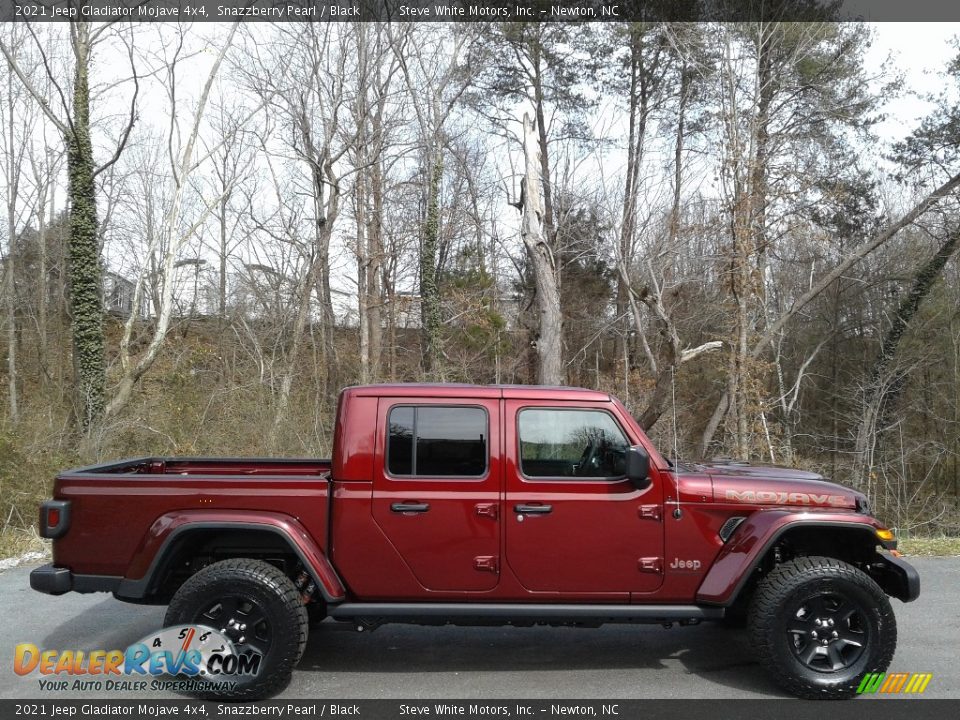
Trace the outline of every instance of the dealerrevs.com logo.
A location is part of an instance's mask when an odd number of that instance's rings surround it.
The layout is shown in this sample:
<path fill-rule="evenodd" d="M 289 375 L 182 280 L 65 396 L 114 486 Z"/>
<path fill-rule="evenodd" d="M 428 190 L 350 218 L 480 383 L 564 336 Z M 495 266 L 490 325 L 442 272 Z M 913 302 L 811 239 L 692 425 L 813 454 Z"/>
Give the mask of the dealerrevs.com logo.
<path fill-rule="evenodd" d="M 189 691 L 229 691 L 258 674 L 263 655 L 251 650 L 239 653 L 231 640 L 214 629 L 199 625 L 184 625 L 166 628 L 146 637 L 122 650 L 73 650 L 41 649 L 33 643 L 22 643 L 15 646 L 14 671 L 19 676 L 39 675 L 39 689 L 43 691 L 140 691 L 150 689 Z"/>

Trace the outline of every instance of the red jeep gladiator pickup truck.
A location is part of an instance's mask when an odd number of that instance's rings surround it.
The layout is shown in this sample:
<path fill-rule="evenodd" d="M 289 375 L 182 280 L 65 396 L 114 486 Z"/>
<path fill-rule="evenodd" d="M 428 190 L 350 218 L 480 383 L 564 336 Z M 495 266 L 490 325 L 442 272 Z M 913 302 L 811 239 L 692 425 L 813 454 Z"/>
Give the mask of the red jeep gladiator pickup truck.
<path fill-rule="evenodd" d="M 53 498 L 40 508 L 41 533 L 53 541 L 53 562 L 31 572 L 31 587 L 50 594 L 107 591 L 122 601 L 169 605 L 165 625 L 195 624 L 221 631 L 242 650 L 260 654 L 260 673 L 228 694 L 234 698 L 261 698 L 283 686 L 304 650 L 310 617 L 350 622 L 358 631 L 388 622 L 428 624 L 531 624 L 680 623 L 744 619 L 760 661 L 790 693 L 809 698 L 851 697 L 864 673 L 885 671 L 896 649 L 896 623 L 888 595 L 908 603 L 919 596 L 919 574 L 895 554 L 893 534 L 872 517 L 865 496 L 808 472 L 733 462 L 678 464 L 663 458 L 620 401 L 603 392 L 572 388 L 401 384 L 346 388 L 339 398 L 332 460 L 142 458 L 83 468 L 57 476 Z"/>

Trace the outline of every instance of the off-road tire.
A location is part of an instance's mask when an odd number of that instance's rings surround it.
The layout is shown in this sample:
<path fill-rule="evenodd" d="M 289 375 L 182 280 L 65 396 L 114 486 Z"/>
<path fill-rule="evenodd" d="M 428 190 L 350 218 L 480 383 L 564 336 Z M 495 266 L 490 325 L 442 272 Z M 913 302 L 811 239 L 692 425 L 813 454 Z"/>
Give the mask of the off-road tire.
<path fill-rule="evenodd" d="M 849 564 L 833 558 L 808 556 L 780 564 L 759 583 L 750 608 L 749 634 L 760 663 L 771 672 L 777 683 L 794 695 L 809 699 L 842 699 L 854 696 L 864 673 L 885 672 L 893 657 L 897 639 L 895 616 L 885 593 L 869 576 Z M 838 640 L 823 638 L 833 634 L 835 629 L 839 634 Z M 830 645 L 835 641 L 837 647 L 828 656 Z M 828 645 L 821 650 L 816 649 L 826 639 Z M 820 627 L 821 616 L 829 619 L 829 626 L 825 619 Z M 860 643 L 846 641 L 844 637 L 852 638 Z M 807 661 L 803 661 L 812 653 L 816 653 Z"/>
<path fill-rule="evenodd" d="M 190 577 L 173 596 L 165 617 L 164 626 L 196 623 L 210 626 L 210 621 L 201 613 L 219 598 L 240 599 L 257 607 L 267 625 L 269 642 L 256 677 L 240 681 L 234 690 L 227 691 L 215 689 L 201 690 L 196 694 L 204 698 L 217 699 L 249 700 L 265 698 L 285 686 L 305 650 L 308 632 L 308 616 L 300 595 L 292 581 L 277 568 L 263 561 L 240 558 L 213 563 Z"/>

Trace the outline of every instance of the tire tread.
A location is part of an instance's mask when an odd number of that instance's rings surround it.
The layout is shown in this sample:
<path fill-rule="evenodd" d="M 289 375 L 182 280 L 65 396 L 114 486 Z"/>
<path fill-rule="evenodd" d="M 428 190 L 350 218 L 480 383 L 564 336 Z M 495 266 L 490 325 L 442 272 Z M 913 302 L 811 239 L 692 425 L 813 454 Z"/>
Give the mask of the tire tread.
<path fill-rule="evenodd" d="M 780 564 L 760 582 L 751 602 L 749 630 L 751 641 L 758 654 L 759 663 L 769 670 L 780 685 L 796 696 L 809 699 L 844 699 L 855 695 L 862 672 L 852 679 L 845 679 L 839 682 L 813 682 L 785 667 L 775 651 L 774 643 L 777 632 L 774 627 L 777 611 L 802 585 L 816 581 L 841 579 L 856 585 L 873 597 L 880 624 L 879 645 L 875 650 L 875 658 L 863 672 L 884 672 L 893 658 L 897 643 L 896 620 L 886 594 L 868 575 L 851 565 L 835 558 L 816 556 L 803 556 Z"/>
<path fill-rule="evenodd" d="M 288 682 L 294 668 L 301 658 L 306 647 L 309 623 L 306 609 L 294 584 L 282 571 L 266 562 L 247 558 L 235 558 L 216 562 L 204 568 L 187 579 L 170 602 L 164 621 L 165 626 L 193 622 L 183 619 L 191 614 L 197 595 L 205 595 L 212 583 L 235 583 L 239 580 L 251 581 L 260 585 L 280 601 L 283 611 L 293 620 L 294 630 L 290 638 L 274 637 L 273 644 L 281 651 L 275 665 L 263 673 L 251 684 L 239 686 L 235 690 L 201 694 L 217 699 L 234 699 L 239 700 L 260 699 L 276 692 Z M 289 647 L 282 647 L 285 639 Z"/>

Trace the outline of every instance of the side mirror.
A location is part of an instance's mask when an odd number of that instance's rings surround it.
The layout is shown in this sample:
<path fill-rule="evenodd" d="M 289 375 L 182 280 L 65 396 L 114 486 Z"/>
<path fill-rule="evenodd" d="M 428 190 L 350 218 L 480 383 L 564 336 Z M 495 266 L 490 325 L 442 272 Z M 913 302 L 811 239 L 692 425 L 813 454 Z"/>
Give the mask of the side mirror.
<path fill-rule="evenodd" d="M 627 449 L 626 454 L 626 474 L 627 478 L 635 488 L 642 490 L 648 487 L 651 483 L 649 474 L 650 462 L 649 454 L 640 446 L 634 446 Z"/>

